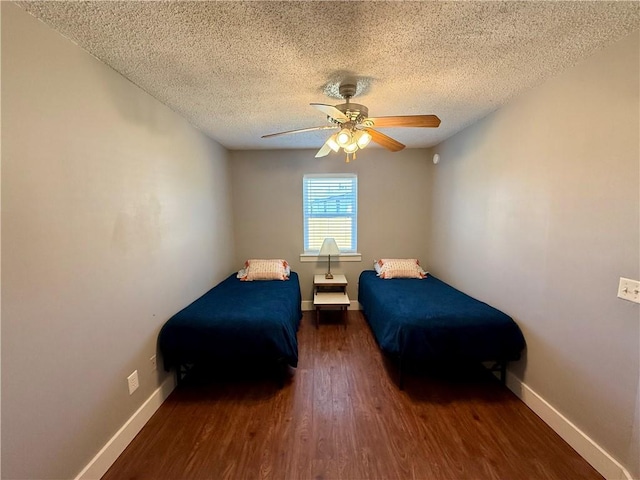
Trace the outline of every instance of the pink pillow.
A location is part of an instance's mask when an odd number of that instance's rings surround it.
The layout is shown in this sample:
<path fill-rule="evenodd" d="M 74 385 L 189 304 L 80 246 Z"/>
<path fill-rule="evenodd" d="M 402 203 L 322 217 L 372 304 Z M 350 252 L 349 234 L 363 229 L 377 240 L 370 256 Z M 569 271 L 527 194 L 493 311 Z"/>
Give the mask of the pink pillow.
<path fill-rule="evenodd" d="M 401 278 L 416 278 L 421 279 L 426 277 L 426 273 L 419 264 L 418 259 L 379 259 L 378 263 L 380 267 L 379 272 L 379 276 L 384 279 Z"/>
<path fill-rule="evenodd" d="M 288 280 L 290 270 L 287 262 L 282 259 L 250 259 L 245 262 L 245 268 L 243 274 L 239 277 L 242 281 L 265 280 Z"/>

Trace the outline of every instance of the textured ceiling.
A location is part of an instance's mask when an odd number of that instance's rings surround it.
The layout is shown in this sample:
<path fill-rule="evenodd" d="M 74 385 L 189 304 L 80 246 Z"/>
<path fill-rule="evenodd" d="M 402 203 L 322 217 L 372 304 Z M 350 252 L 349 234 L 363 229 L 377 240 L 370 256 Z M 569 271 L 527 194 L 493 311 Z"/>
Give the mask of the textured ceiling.
<path fill-rule="evenodd" d="M 411 147 L 433 146 L 507 102 L 511 97 L 640 28 L 639 2 L 513 2 L 360 2 L 356 1 L 250 2 L 85 2 L 15 2 L 81 46 L 190 121 L 194 125 L 230 149 L 319 148 L 328 136 L 326 131 L 260 139 L 263 134 L 327 124 L 325 117 L 308 103 L 343 103 L 324 95 L 324 85 L 350 77 L 363 78 L 367 87 L 354 101 L 368 106 L 370 116 L 436 114 L 443 120 L 439 128 L 389 128 L 380 130 Z"/>

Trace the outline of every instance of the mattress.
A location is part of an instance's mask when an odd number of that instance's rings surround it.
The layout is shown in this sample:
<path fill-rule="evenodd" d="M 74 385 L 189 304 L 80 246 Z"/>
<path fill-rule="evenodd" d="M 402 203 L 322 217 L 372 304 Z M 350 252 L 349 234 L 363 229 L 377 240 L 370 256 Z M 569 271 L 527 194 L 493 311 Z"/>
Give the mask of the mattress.
<path fill-rule="evenodd" d="M 373 270 L 362 271 L 359 281 L 359 301 L 379 347 L 386 353 L 405 359 L 419 360 L 503 361 L 518 360 L 525 345 L 525 341 L 520 329 L 511 317 L 491 306 L 469 296 L 431 275 L 423 279 L 380 279 Z"/>
<path fill-rule="evenodd" d="M 159 337 L 159 348 L 163 356 L 165 369 L 205 361 L 264 360 L 283 361 L 295 368 L 298 361 L 297 331 L 302 317 L 300 288 L 298 274 L 291 272 L 289 280 L 253 281 L 241 281 L 233 274 L 169 319 L 162 328 Z"/>

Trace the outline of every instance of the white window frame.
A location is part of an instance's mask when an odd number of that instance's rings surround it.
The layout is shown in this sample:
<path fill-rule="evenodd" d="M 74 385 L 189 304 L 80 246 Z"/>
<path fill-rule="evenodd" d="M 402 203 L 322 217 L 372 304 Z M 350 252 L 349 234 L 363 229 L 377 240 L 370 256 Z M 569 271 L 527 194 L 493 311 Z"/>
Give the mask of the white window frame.
<path fill-rule="evenodd" d="M 358 201 L 358 187 L 356 174 L 349 174 L 341 173 L 339 174 L 308 174 L 303 176 L 303 247 L 304 253 L 299 257 L 302 262 L 310 262 L 318 259 L 318 253 L 319 249 L 308 249 L 309 237 L 308 232 L 308 219 L 314 217 L 308 214 L 308 182 L 312 182 L 315 178 L 320 181 L 330 179 L 350 179 L 353 183 L 353 211 L 346 214 L 352 218 L 352 228 L 351 233 L 352 241 L 350 246 L 339 245 L 341 252 L 338 261 L 360 261 L 361 257 L 357 250 L 357 233 L 358 211 L 357 205 Z M 339 212 L 340 216 L 344 216 L 346 212 Z M 326 236 L 330 236 L 329 232 Z M 323 216 L 327 215 L 326 212 Z"/>

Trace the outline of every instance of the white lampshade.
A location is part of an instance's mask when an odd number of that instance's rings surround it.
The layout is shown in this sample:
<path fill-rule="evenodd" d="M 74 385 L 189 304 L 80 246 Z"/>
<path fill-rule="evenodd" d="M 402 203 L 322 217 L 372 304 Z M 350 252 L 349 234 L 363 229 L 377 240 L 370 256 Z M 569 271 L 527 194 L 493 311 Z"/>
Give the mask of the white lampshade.
<path fill-rule="evenodd" d="M 336 242 L 334 238 L 330 237 L 326 237 L 323 242 L 320 250 L 319 255 L 339 255 L 340 251 Z"/>
<path fill-rule="evenodd" d="M 351 143 L 352 137 L 352 135 L 349 129 L 345 128 L 343 128 L 338 134 L 336 138 L 336 141 L 339 146 L 343 147 Z"/>
<path fill-rule="evenodd" d="M 337 153 L 339 149 L 339 145 L 336 142 L 336 140 L 337 134 L 334 134 L 328 139 L 326 143 L 333 151 Z"/>
<path fill-rule="evenodd" d="M 328 271 L 324 278 L 328 279 L 333 279 L 333 275 L 331 273 L 331 255 L 339 255 L 340 251 L 334 238 L 330 237 L 326 237 L 323 242 L 320 250 L 319 255 L 324 256 L 324 255 L 328 256 Z"/>
<path fill-rule="evenodd" d="M 345 152 L 348 153 L 353 153 L 357 151 L 358 150 L 358 146 L 356 142 L 353 142 L 343 147 Z"/>
<path fill-rule="evenodd" d="M 362 149 L 368 145 L 372 138 L 372 136 L 367 132 L 362 130 L 358 132 L 357 137 L 357 143 L 358 147 Z"/>

